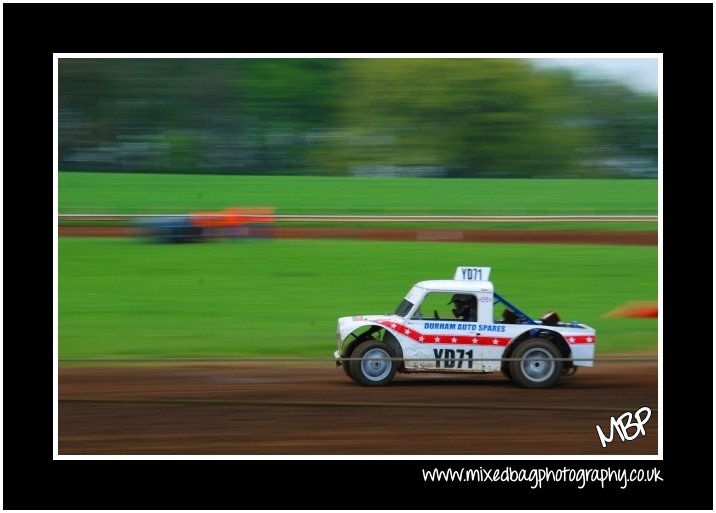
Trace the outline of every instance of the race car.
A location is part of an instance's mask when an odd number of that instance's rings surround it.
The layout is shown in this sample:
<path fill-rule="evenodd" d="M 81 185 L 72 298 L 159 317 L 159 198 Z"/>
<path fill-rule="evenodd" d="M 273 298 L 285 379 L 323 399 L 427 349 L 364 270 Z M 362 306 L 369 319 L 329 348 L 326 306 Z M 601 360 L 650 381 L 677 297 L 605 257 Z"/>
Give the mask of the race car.
<path fill-rule="evenodd" d="M 487 373 L 501 371 L 517 385 L 527 388 L 549 388 L 563 375 L 574 373 L 578 367 L 593 367 L 597 330 L 579 322 L 562 322 L 556 312 L 550 311 L 537 320 L 531 317 L 494 291 L 490 277 L 491 267 L 461 267 L 456 269 L 453 279 L 421 281 L 412 287 L 392 315 L 365 315 L 339 318 L 337 326 L 337 349 L 334 353 L 336 365 L 342 367 L 348 377 L 365 386 L 381 386 L 389 384 L 397 372 Z M 499 318 L 495 318 L 494 312 L 503 308 Z"/>

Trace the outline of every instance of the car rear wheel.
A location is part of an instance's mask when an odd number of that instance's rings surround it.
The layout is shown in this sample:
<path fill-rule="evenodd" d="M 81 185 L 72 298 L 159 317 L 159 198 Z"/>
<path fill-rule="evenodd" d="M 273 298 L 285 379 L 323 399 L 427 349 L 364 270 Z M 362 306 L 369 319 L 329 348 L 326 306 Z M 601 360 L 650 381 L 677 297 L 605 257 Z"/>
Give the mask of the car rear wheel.
<path fill-rule="evenodd" d="M 520 361 L 509 361 L 510 376 L 515 383 L 525 388 L 549 388 L 557 382 L 562 372 L 562 361 L 551 360 L 562 357 L 554 344 L 548 340 L 535 338 L 525 341 L 517 347 L 512 356 Z"/>
<path fill-rule="evenodd" d="M 387 345 L 382 343 L 371 341 L 367 341 L 360 344 L 351 355 L 355 359 L 349 362 L 351 377 L 360 383 L 366 386 L 382 386 L 387 385 L 391 381 L 395 374 L 400 362 L 390 359 L 395 357 L 394 351 Z"/>

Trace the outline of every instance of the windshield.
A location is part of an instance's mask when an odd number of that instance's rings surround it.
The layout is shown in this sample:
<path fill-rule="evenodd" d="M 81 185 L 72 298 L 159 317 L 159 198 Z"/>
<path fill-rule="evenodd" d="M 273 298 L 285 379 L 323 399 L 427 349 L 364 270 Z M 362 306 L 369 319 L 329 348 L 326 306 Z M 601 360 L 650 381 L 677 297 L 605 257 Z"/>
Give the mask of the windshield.
<path fill-rule="evenodd" d="M 405 317 L 409 312 L 412 308 L 414 306 L 412 302 L 408 301 L 407 299 L 403 299 L 396 309 L 395 314 L 396 315 L 401 317 Z"/>

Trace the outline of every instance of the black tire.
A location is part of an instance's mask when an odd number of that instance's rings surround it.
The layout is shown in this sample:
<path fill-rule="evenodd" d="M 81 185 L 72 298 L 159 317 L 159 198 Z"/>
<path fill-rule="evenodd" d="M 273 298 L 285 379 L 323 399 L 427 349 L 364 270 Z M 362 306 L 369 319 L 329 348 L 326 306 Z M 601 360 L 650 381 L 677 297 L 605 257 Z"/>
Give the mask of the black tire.
<path fill-rule="evenodd" d="M 366 341 L 357 346 L 355 350 L 352 352 L 351 357 L 356 359 L 349 362 L 350 369 L 350 374 L 353 379 L 365 386 L 383 386 L 388 384 L 394 376 L 399 366 L 399 361 L 387 359 L 396 357 L 394 351 L 386 344 L 373 341 Z"/>
<path fill-rule="evenodd" d="M 534 338 L 521 343 L 512 354 L 512 358 L 525 358 L 525 361 L 509 361 L 509 370 L 511 378 L 517 385 L 526 388 L 548 388 L 554 385 L 561 376 L 563 361 L 543 361 L 547 358 L 561 358 L 561 354 L 552 342 L 539 338 Z"/>
<path fill-rule="evenodd" d="M 341 361 L 341 366 L 343 370 L 347 377 L 348 377 L 352 380 L 354 380 L 350 370 L 350 361 Z"/>
<path fill-rule="evenodd" d="M 501 372 L 502 372 L 504 376 L 511 380 L 511 376 L 509 362 L 503 362 L 501 366 Z"/>

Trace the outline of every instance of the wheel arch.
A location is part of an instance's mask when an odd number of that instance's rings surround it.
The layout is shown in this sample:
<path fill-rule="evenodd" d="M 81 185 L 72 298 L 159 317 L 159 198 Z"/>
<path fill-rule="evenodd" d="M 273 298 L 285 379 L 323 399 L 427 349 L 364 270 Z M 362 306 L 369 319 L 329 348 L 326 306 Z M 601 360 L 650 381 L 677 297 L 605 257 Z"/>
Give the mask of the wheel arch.
<path fill-rule="evenodd" d="M 398 358 L 403 358 L 403 352 L 402 347 L 396 336 L 381 324 L 369 322 L 356 327 L 343 339 L 347 341 L 350 336 L 355 337 L 349 342 L 344 342 L 344 346 L 342 350 L 342 356 L 346 358 L 350 358 L 353 352 L 359 344 L 367 340 L 374 339 L 375 341 L 387 344 L 394 352 Z M 401 362 L 399 370 L 403 369 L 405 363 Z"/>
<path fill-rule="evenodd" d="M 511 358 L 515 351 L 521 343 L 534 338 L 541 338 L 549 341 L 553 343 L 559 352 L 562 358 L 570 358 L 571 354 L 571 349 L 563 336 L 559 333 L 552 330 L 538 328 L 525 331 L 509 343 L 503 354 L 503 358 Z M 572 361 L 566 361 L 562 363 L 564 367 L 572 367 Z M 509 366 L 509 362 L 502 361 L 501 366 L 504 373 L 506 366 Z"/>

